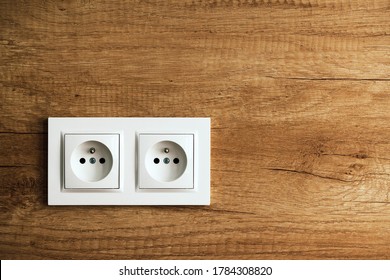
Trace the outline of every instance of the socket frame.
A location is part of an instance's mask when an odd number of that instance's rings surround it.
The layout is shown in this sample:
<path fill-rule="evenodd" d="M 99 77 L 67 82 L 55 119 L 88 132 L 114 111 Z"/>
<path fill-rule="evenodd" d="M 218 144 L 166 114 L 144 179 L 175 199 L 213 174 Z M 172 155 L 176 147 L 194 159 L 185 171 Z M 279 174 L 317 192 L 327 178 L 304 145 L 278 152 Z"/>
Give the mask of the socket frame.
<path fill-rule="evenodd" d="M 48 205 L 54 205 L 210 205 L 210 118 L 49 118 L 48 123 Z M 194 187 L 190 189 L 141 189 L 137 186 L 138 178 L 138 134 L 194 134 Z M 66 133 L 71 134 L 118 134 L 120 139 L 119 148 L 119 189 L 65 189 L 64 184 L 64 137 Z"/>

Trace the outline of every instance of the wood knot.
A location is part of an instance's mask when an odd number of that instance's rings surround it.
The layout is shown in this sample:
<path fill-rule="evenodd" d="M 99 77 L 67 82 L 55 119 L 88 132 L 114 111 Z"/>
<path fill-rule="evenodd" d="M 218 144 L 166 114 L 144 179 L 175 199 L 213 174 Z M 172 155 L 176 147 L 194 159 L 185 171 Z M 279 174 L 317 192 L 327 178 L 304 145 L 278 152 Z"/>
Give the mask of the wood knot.
<path fill-rule="evenodd" d="M 364 159 L 368 158 L 368 155 L 363 153 L 359 153 L 352 155 L 356 158 L 360 159 Z"/>

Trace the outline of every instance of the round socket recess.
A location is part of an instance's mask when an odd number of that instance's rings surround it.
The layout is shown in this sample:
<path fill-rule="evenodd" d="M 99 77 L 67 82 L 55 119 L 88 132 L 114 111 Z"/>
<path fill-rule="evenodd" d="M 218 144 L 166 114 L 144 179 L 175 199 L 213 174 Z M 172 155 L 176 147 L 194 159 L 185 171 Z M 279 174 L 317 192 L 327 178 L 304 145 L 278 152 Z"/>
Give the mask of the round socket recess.
<path fill-rule="evenodd" d="M 183 174 L 186 169 L 187 165 L 187 158 L 186 154 L 184 150 L 181 146 L 174 142 L 170 141 L 160 141 L 149 148 L 146 154 L 145 159 L 145 167 L 150 176 L 154 179 L 158 181 L 166 182 L 170 182 L 178 179 Z"/>
<path fill-rule="evenodd" d="M 77 146 L 72 152 L 71 157 L 70 164 L 73 172 L 80 180 L 88 182 L 96 182 L 101 180 L 105 178 L 110 172 L 112 168 L 113 164 L 113 158 L 111 153 L 107 146 L 100 142 L 96 141 L 86 141 Z"/>

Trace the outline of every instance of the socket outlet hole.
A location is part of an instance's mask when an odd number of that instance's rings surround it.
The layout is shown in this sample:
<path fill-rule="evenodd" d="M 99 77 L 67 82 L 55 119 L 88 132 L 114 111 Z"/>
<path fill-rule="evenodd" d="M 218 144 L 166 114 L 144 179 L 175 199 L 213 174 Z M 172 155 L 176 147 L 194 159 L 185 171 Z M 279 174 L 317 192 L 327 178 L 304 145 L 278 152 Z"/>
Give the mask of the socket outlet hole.
<path fill-rule="evenodd" d="M 153 162 L 156 164 L 158 164 L 160 162 L 159 158 L 154 158 Z"/>
<path fill-rule="evenodd" d="M 113 158 L 111 152 L 107 146 L 100 142 L 96 141 L 86 141 L 77 146 L 73 151 L 71 155 L 70 161 L 70 165 L 73 172 L 80 180 L 88 182 L 96 182 L 101 180 L 105 178 L 111 171 L 113 164 Z M 94 157 L 91 157 L 91 153 L 90 151 L 91 147 L 94 147 Z M 86 162 L 86 158 L 89 158 L 89 164 L 85 164 Z M 100 164 L 95 164 L 98 157 Z"/>
<path fill-rule="evenodd" d="M 173 163 L 175 164 L 179 164 L 180 160 L 178 158 L 174 158 Z"/>

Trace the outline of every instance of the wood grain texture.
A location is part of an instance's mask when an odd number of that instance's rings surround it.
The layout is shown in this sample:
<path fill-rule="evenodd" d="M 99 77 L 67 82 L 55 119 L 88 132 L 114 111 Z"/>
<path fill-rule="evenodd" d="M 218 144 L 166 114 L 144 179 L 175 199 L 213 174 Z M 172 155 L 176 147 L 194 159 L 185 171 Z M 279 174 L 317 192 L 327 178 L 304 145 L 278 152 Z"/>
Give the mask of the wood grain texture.
<path fill-rule="evenodd" d="M 390 0 L 337 0 L 183 1 L 9 1 L 0 3 L 0 259 L 351 259 L 390 259 Z M 47 207 L 47 120 L 49 116 L 122 117 L 212 117 L 212 205 L 208 207 Z"/>

